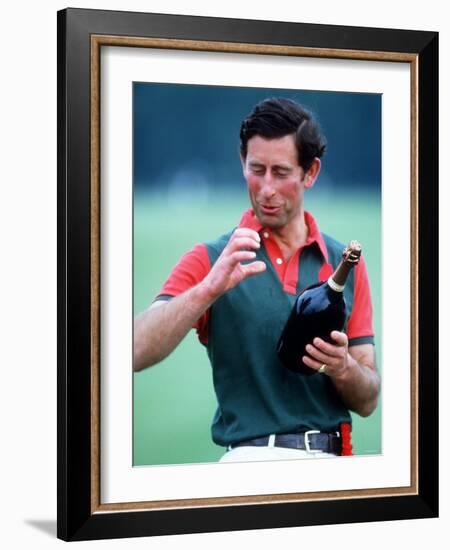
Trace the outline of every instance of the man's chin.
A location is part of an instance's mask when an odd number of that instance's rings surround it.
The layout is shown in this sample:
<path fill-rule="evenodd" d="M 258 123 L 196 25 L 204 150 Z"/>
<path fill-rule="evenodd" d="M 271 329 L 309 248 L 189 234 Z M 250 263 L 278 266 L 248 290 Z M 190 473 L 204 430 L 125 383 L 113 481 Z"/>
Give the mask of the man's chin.
<path fill-rule="evenodd" d="M 286 222 L 284 219 L 277 216 L 273 216 L 260 213 L 258 213 L 257 216 L 260 222 L 263 226 L 268 228 L 271 229 L 278 229 L 284 226 Z"/>

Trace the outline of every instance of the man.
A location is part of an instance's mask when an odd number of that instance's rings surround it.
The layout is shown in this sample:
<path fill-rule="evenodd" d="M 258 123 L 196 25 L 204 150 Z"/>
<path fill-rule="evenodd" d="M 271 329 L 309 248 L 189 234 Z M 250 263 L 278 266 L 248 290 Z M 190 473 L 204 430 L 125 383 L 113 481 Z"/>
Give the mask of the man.
<path fill-rule="evenodd" d="M 325 145 L 317 123 L 309 112 L 293 101 L 285 99 L 268 99 L 258 104 L 241 126 L 240 137 L 241 164 L 248 189 L 251 206 L 243 215 L 238 227 L 214 241 L 196 246 L 176 265 L 153 304 L 136 318 L 134 333 L 134 371 L 159 362 L 172 352 L 191 328 L 195 327 L 211 361 L 218 406 L 212 425 L 212 440 L 228 449 L 221 461 L 289 458 L 332 457 L 338 454 L 351 454 L 351 410 L 363 416 L 369 415 L 376 407 L 380 384 L 375 362 L 370 294 L 364 260 L 360 262 L 349 278 L 344 295 L 350 312 L 345 332 L 332 332 L 332 345 L 316 337 L 307 350 L 310 357 L 298 358 L 320 374 L 306 377 L 289 371 L 281 365 L 276 353 L 276 345 L 297 294 L 302 288 L 327 279 L 339 262 L 344 246 L 320 232 L 312 215 L 304 210 L 304 191 L 313 187 L 319 174 Z"/>

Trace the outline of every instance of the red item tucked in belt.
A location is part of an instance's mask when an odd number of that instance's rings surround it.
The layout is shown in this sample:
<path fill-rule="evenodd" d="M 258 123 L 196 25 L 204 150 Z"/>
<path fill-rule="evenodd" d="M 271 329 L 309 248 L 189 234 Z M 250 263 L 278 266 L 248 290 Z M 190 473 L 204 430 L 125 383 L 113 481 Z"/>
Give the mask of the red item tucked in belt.
<path fill-rule="evenodd" d="M 346 422 L 340 424 L 340 430 L 342 441 L 341 456 L 353 456 L 353 449 L 351 441 L 351 424 Z"/>

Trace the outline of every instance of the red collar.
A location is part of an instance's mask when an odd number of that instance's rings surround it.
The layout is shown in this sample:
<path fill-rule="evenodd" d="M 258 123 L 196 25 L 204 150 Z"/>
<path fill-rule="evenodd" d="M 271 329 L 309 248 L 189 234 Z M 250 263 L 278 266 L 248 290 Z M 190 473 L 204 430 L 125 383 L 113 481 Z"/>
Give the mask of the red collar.
<path fill-rule="evenodd" d="M 324 241 L 315 219 L 309 212 L 305 211 L 304 213 L 306 222 L 308 229 L 308 238 L 303 246 L 305 247 L 310 245 L 315 242 L 316 242 L 326 263 L 328 260 L 327 248 Z M 271 233 L 270 229 L 263 227 L 261 223 L 254 214 L 253 210 L 249 208 L 250 209 L 245 210 L 242 216 L 238 227 L 244 227 L 252 229 L 260 233 L 264 231 Z"/>

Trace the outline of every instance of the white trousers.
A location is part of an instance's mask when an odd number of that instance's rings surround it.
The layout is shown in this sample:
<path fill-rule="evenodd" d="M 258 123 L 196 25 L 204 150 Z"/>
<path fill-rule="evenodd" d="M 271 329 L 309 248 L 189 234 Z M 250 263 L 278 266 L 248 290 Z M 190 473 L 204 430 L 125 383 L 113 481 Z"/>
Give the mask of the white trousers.
<path fill-rule="evenodd" d="M 263 447 L 247 446 L 241 446 L 228 451 L 222 456 L 219 462 L 223 463 L 230 462 L 266 461 L 283 460 L 314 459 L 337 458 L 337 455 L 324 452 L 309 452 L 302 450 L 267 446 Z"/>

